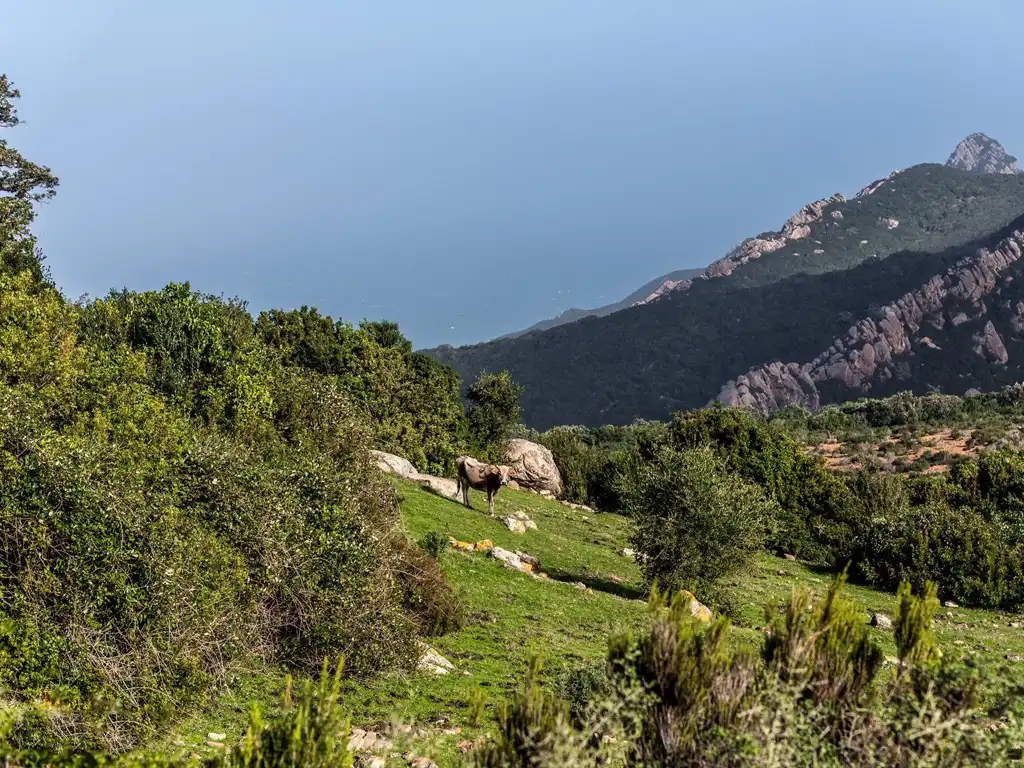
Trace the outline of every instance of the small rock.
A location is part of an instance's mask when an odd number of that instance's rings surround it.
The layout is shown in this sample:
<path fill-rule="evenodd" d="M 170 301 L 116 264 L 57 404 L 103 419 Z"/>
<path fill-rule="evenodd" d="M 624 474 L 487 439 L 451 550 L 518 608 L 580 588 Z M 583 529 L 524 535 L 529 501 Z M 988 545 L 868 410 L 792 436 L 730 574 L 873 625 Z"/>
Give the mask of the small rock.
<path fill-rule="evenodd" d="M 206 742 L 206 746 L 214 748 L 224 748 L 224 743 L 216 741 L 210 740 Z"/>
<path fill-rule="evenodd" d="M 511 516 L 504 518 L 503 521 L 506 527 L 510 532 L 524 534 L 526 530 L 526 528 L 523 521 Z"/>
<path fill-rule="evenodd" d="M 443 731 L 444 735 L 458 735 L 462 732 L 460 727 L 451 727 L 453 728 L 448 728 Z"/>
<path fill-rule="evenodd" d="M 871 615 L 870 625 L 883 630 L 891 630 L 893 626 L 892 620 L 884 614 L 880 613 L 875 613 Z"/>
<path fill-rule="evenodd" d="M 476 551 L 481 552 L 490 552 L 494 547 L 493 541 L 489 539 L 485 539 L 477 542 L 475 547 Z"/>
<path fill-rule="evenodd" d="M 507 486 L 509 489 L 518 491 L 520 488 L 519 483 L 514 480 L 508 480 Z"/>
<path fill-rule="evenodd" d="M 515 554 L 522 562 L 539 567 L 540 564 L 537 558 L 524 552 L 516 551 Z"/>
<path fill-rule="evenodd" d="M 625 548 L 621 550 L 622 556 L 628 559 L 635 559 L 636 554 L 634 550 L 630 548 Z"/>
<path fill-rule="evenodd" d="M 795 561 L 796 557 L 792 554 L 788 553 L 786 553 L 782 555 L 784 559 L 790 561 Z"/>
<path fill-rule="evenodd" d="M 443 675 L 447 674 L 454 669 L 454 665 L 432 648 L 427 647 L 426 651 L 418 663 L 417 668 L 419 670 L 433 673 L 439 675 Z"/>
<path fill-rule="evenodd" d="M 211 732 L 207 734 L 207 739 L 214 741 L 219 741 L 221 742 L 225 740 L 227 734 Z"/>
<path fill-rule="evenodd" d="M 178 739 L 176 739 L 172 742 L 174 746 L 182 747 L 186 747 L 186 742 L 182 740 Z"/>
<path fill-rule="evenodd" d="M 535 521 L 531 520 L 523 520 L 524 527 L 528 530 L 537 530 L 537 525 Z"/>
<path fill-rule="evenodd" d="M 357 757 L 355 764 L 357 768 L 385 768 L 386 764 L 386 760 L 384 757 L 368 754 L 364 754 Z"/>
<path fill-rule="evenodd" d="M 1008 654 L 1004 657 L 1009 661 L 1018 662 L 1024 661 L 1024 656 L 1017 654 Z"/>
<path fill-rule="evenodd" d="M 520 520 L 525 521 L 530 519 L 526 513 L 521 510 L 517 510 L 511 515 Z"/>
<path fill-rule="evenodd" d="M 1015 622 L 1009 622 L 1008 626 L 1011 628 L 1021 628 L 1022 625 L 1021 622 L 1013 621 Z"/>
<path fill-rule="evenodd" d="M 945 600 L 943 604 L 945 608 L 959 608 L 958 604 L 953 601 L 949 600 Z"/>
<path fill-rule="evenodd" d="M 410 762 L 411 768 L 438 768 L 437 764 L 428 758 L 422 757 L 414 757 Z"/>

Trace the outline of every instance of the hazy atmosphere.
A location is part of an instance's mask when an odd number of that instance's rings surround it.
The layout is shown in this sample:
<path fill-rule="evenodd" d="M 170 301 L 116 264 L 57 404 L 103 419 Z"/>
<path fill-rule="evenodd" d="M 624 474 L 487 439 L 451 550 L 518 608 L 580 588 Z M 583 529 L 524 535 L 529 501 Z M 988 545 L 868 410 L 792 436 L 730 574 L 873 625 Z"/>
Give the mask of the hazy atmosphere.
<path fill-rule="evenodd" d="M 1024 9 L 1014 2 L 889 2 L 543 2 L 491 3 L 177 2 L 16 2 L 7 5 L 1 37 L 7 73 L 24 94 L 17 147 L 56 169 L 62 192 L 42 212 L 36 229 L 56 280 L 68 296 L 105 294 L 112 287 L 147 289 L 186 278 L 201 291 L 242 295 L 253 310 L 309 304 L 344 319 L 394 318 L 417 347 L 478 341 L 527 326 L 567 308 L 609 303 L 668 270 L 707 265 L 743 237 L 777 227 L 804 202 L 835 192 L 849 193 L 892 170 L 925 161 L 941 162 L 970 131 L 985 131 L 1015 153 L 1024 152 L 1024 107 L 1017 96 L 1024 57 L 1019 41 Z"/>

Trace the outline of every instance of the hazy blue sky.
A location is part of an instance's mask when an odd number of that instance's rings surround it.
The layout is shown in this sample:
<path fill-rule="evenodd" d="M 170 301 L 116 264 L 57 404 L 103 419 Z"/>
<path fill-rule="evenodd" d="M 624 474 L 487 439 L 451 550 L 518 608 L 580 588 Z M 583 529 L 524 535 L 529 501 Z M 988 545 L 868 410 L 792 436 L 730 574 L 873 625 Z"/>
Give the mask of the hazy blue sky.
<path fill-rule="evenodd" d="M 186 278 L 203 291 L 245 297 L 253 310 L 310 304 L 349 320 L 395 318 L 417 346 L 475 341 L 517 329 L 569 307 L 606 304 L 671 269 L 706 265 L 743 237 L 777 227 L 804 202 L 839 190 L 848 194 L 897 167 L 945 159 L 961 137 L 982 130 L 1024 155 L 1023 47 L 1024 5 L 1019 0 L 959 2 L 939 0 L 762 0 L 390 1 L 134 0 L 7 0 L 0 30 L 0 66 L 22 90 L 22 127 L 8 137 L 33 160 L 51 165 L 63 181 L 58 197 L 44 209 L 38 228 L 54 277 L 68 295 L 102 294 L 114 286 L 147 289 Z"/>

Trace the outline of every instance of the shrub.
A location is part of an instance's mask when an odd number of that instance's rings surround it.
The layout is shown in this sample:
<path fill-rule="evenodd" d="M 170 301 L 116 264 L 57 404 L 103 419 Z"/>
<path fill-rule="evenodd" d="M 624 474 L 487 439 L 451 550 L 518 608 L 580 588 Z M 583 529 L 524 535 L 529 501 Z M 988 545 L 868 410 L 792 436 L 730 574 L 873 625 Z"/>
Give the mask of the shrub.
<path fill-rule="evenodd" d="M 622 481 L 623 510 L 632 516 L 634 523 L 633 544 L 649 582 L 672 589 L 685 588 L 705 595 L 721 577 L 742 567 L 763 545 L 775 519 L 776 507 L 759 487 L 726 470 L 710 447 L 702 447 L 677 452 L 663 447 L 652 460 L 637 457 Z"/>
<path fill-rule="evenodd" d="M 931 641 L 929 626 L 937 601 L 931 585 L 916 597 L 905 585 L 898 592 L 894 623 L 898 673 L 887 680 L 880 675 L 882 653 L 869 634 L 862 616 L 840 597 L 841 577 L 823 599 L 813 604 L 806 594 L 795 593 L 784 607 L 768 607 L 770 627 L 761 657 L 727 642 L 727 619 L 705 624 L 691 617 L 684 597 L 652 600 L 652 628 L 638 637 L 618 636 L 609 641 L 608 673 L 600 694 L 590 701 L 578 726 L 567 718 L 565 706 L 543 689 L 532 667 L 524 691 L 507 705 L 496 743 L 487 747 L 476 763 L 482 766 L 598 766 L 616 764 L 708 768 L 721 766 L 777 768 L 784 766 L 996 766 L 1013 764 L 1022 735 L 1020 690 L 1002 684 L 998 670 L 989 671 L 940 660 Z"/>
<path fill-rule="evenodd" d="M 421 550 L 435 560 L 438 560 L 447 550 L 449 545 L 448 536 L 442 532 L 438 531 L 432 531 L 421 538 L 418 543 Z"/>

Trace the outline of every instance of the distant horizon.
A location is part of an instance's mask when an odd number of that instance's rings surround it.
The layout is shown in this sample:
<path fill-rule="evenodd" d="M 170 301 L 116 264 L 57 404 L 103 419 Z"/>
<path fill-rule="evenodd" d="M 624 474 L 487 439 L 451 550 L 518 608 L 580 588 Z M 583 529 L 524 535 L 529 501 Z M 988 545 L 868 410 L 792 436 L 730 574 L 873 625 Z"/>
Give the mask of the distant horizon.
<path fill-rule="evenodd" d="M 984 1 L 971 12 L 921 1 L 823 6 L 804 0 L 765 5 L 746 0 L 685 4 L 657 1 L 646 5 L 528 1 L 504 8 L 455 0 L 433 5 L 362 6 L 303 0 L 285 7 L 263 0 L 207 6 L 192 0 L 166 7 L 105 0 L 85 7 L 70 0 L 17 5 L 4 16 L 5 71 L 24 95 L 18 107 L 25 124 L 3 136 L 32 160 L 51 167 L 63 182 L 55 201 L 43 207 L 36 229 L 55 281 L 69 296 L 106 294 L 111 288 L 152 289 L 187 280 L 196 290 L 246 299 L 251 311 L 316 305 L 322 313 L 356 324 L 365 318 L 394 320 L 417 348 L 474 343 L 526 328 L 569 309 L 590 309 L 615 302 L 663 273 L 706 266 L 746 237 L 777 228 L 802 205 L 840 190 L 856 190 L 894 170 L 926 162 L 943 163 L 960 139 L 978 130 L 1000 141 L 1012 155 L 1024 154 L 1024 106 L 1012 97 L 1024 58 L 1016 39 L 1024 8 L 999 0 Z M 988 40 L 983 57 L 963 42 Z"/>

